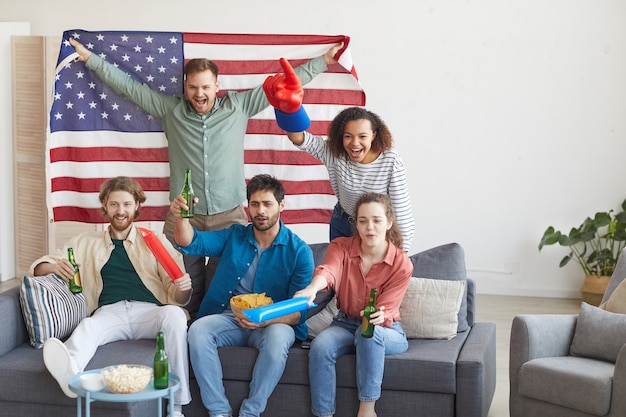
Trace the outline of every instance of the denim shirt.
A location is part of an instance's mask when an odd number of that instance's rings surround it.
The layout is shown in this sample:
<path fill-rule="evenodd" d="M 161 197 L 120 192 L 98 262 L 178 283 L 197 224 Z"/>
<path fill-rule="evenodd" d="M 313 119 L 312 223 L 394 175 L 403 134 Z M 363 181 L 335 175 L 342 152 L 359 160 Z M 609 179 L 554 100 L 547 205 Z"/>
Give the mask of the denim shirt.
<path fill-rule="evenodd" d="M 194 237 L 189 246 L 177 246 L 185 255 L 221 257 L 215 274 L 201 304 L 196 318 L 223 312 L 227 307 L 235 289 L 254 259 L 257 251 L 252 224 L 246 225 L 235 224 L 225 229 L 214 231 L 199 231 L 194 228 Z M 261 255 L 254 282 L 254 293 L 264 292 L 276 302 L 292 298 L 296 291 L 303 289 L 311 282 L 314 266 L 312 251 L 307 244 L 280 221 L 280 230 L 272 245 Z M 302 312 L 299 324 L 294 327 L 297 339 L 305 340 L 308 334 L 306 323 L 307 313 Z"/>

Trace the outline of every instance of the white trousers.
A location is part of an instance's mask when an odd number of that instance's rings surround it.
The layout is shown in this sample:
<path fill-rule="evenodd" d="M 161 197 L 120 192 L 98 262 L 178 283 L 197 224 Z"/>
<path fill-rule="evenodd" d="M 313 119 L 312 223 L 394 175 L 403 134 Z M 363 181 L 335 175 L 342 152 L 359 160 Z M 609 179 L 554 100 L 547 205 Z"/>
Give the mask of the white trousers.
<path fill-rule="evenodd" d="M 99 346 L 116 341 L 124 340 L 155 339 L 158 331 L 163 331 L 166 351 L 168 355 L 170 371 L 180 377 L 181 388 L 174 393 L 175 405 L 187 405 L 191 400 L 189 389 L 189 375 L 187 333 L 187 321 L 185 313 L 180 307 L 171 305 L 158 306 L 152 303 L 132 301 L 121 301 L 116 303 L 99 308 L 92 316 L 82 320 L 65 344 L 77 366 L 79 371 L 83 371 L 94 355 Z"/>

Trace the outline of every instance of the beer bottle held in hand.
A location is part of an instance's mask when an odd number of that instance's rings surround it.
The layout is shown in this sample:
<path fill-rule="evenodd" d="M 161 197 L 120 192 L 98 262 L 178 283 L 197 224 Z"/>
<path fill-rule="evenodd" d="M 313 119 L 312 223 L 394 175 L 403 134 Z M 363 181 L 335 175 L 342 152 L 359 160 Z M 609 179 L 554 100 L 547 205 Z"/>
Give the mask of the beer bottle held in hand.
<path fill-rule="evenodd" d="M 167 354 L 164 345 L 164 335 L 162 331 L 157 332 L 156 345 L 156 350 L 155 352 L 153 369 L 154 375 L 154 389 L 164 389 L 169 387 L 169 373 L 168 371 L 169 367 Z"/>
<path fill-rule="evenodd" d="M 191 169 L 185 169 L 185 179 L 183 188 L 181 194 L 185 200 L 188 207 L 188 211 L 181 208 L 181 217 L 186 218 L 194 218 L 194 200 L 195 196 L 192 185 L 191 176 Z"/>
<path fill-rule="evenodd" d="M 69 280 L 69 288 L 72 293 L 77 294 L 82 292 L 82 283 L 80 275 L 79 268 L 76 262 L 74 257 L 73 248 L 69 247 L 68 250 L 68 259 L 70 263 L 74 269 L 74 273 L 73 277 Z"/>
<path fill-rule="evenodd" d="M 377 311 L 376 303 L 377 293 L 377 288 L 372 288 L 370 292 L 369 300 L 364 310 L 362 321 L 361 332 L 361 336 L 368 338 L 371 338 L 374 334 L 374 325 L 370 321 L 370 315 Z"/>

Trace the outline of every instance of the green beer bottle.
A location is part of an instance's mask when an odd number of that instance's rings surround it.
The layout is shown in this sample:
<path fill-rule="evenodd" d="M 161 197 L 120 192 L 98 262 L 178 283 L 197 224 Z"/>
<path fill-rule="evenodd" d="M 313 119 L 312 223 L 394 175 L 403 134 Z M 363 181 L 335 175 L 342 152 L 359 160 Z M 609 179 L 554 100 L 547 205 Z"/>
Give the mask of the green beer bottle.
<path fill-rule="evenodd" d="M 70 263 L 74 269 L 74 273 L 73 277 L 69 280 L 69 288 L 72 293 L 77 294 L 83 292 L 79 268 L 76 262 L 74 257 L 73 248 L 69 247 L 68 250 L 68 259 Z"/>
<path fill-rule="evenodd" d="M 156 345 L 156 350 L 154 358 L 154 364 L 153 368 L 154 374 L 154 389 L 164 389 L 169 387 L 169 373 L 168 371 L 169 367 L 167 354 L 164 345 L 164 335 L 162 331 L 157 332 Z"/>
<path fill-rule="evenodd" d="M 183 188 L 181 194 L 185 200 L 188 207 L 188 211 L 181 208 L 181 217 L 186 218 L 194 218 L 194 200 L 195 196 L 192 185 L 191 176 L 191 169 L 185 169 L 185 179 Z"/>
<path fill-rule="evenodd" d="M 364 310 L 361 329 L 361 334 L 363 337 L 370 338 L 374 335 L 374 325 L 370 321 L 370 315 L 377 311 L 376 303 L 377 293 L 377 288 L 372 288 L 370 292 L 369 300 Z"/>

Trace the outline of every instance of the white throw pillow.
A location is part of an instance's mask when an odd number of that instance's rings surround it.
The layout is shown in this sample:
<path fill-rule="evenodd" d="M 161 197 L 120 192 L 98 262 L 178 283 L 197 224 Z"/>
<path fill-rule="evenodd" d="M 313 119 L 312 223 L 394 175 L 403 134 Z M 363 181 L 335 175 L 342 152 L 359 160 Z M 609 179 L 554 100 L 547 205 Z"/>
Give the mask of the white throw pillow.
<path fill-rule="evenodd" d="M 404 330 L 408 338 L 439 339 L 450 339 L 456 336 L 458 323 L 458 314 L 465 291 L 466 280 L 447 280 L 412 277 L 400 308 L 401 322 Z"/>
<path fill-rule="evenodd" d="M 70 335 L 83 318 L 87 317 L 87 304 L 83 293 L 75 294 L 69 291 L 68 284 L 60 278 L 53 274 L 43 276 L 24 276 L 20 289 L 20 301 L 22 312 L 30 340 L 30 344 L 37 349 L 42 348 L 45 341 L 51 337 L 63 339 Z"/>

